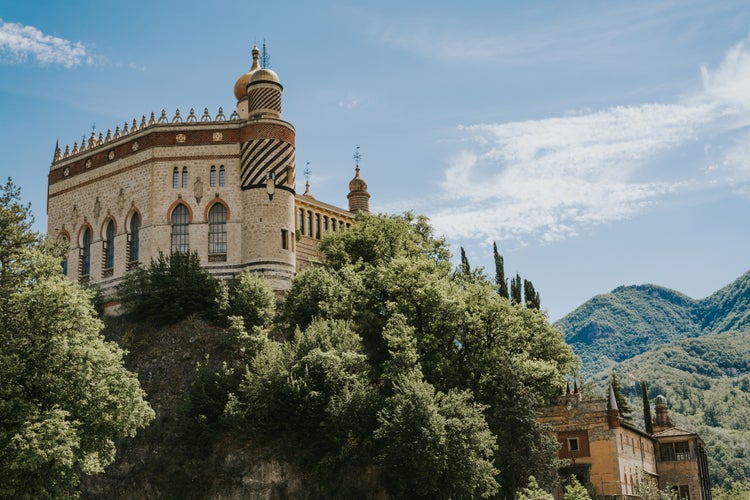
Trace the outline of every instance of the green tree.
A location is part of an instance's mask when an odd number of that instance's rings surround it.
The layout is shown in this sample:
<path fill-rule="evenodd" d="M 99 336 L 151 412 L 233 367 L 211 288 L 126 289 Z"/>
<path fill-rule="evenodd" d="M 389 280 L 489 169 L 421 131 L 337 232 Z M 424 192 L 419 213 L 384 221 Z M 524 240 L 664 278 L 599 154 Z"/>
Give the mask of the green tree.
<path fill-rule="evenodd" d="M 91 294 L 63 276 L 60 270 L 61 251 L 29 231 L 29 209 L 20 205 L 18 189 L 9 182 L 0 191 L 0 305 L 0 464 L 0 497 L 50 497 L 75 496 L 81 475 L 99 473 L 115 459 L 115 438 L 133 435 L 153 418 L 154 413 L 146 402 L 136 377 L 123 367 L 123 351 L 111 342 L 105 342 L 99 333 L 102 327 L 91 305 Z"/>
<path fill-rule="evenodd" d="M 512 303 L 517 304 L 523 304 L 523 296 L 522 298 L 523 291 L 521 279 L 517 272 L 515 278 L 511 278 L 510 295 L 510 299 Z"/>
<path fill-rule="evenodd" d="M 296 453 L 306 467 L 317 464 L 343 464 L 341 457 L 356 456 L 359 464 L 381 462 L 388 488 L 392 495 L 469 497 L 491 494 L 499 483 L 503 497 L 510 499 L 532 473 L 546 486 L 555 479 L 557 441 L 534 420 L 538 407 L 557 395 L 565 383 L 564 375 L 578 369 L 578 360 L 541 311 L 514 306 L 498 295 L 495 285 L 481 273 L 454 273 L 445 241 L 434 238 L 425 218 L 410 216 L 377 216 L 360 213 L 350 231 L 329 233 L 321 244 L 325 265 L 297 274 L 284 301 L 281 337 L 293 338 L 290 342 L 269 341 L 248 364 L 248 374 L 227 405 L 228 415 L 240 416 L 242 427 L 265 436 L 278 446 Z M 340 341 L 313 357 L 298 358 L 298 343 L 323 325 L 345 325 L 349 332 L 336 338 L 357 338 L 357 349 L 342 349 Z M 354 373 L 344 376 L 336 359 L 362 359 Z M 348 436 L 321 442 L 315 429 L 341 429 L 326 436 Z M 325 380 L 350 380 L 353 375 L 357 385 L 325 385 Z M 422 462 L 415 457 L 423 445 L 427 451 Z M 346 422 L 363 422 L 355 428 L 347 427 Z M 360 415 L 378 415 L 375 422 Z M 334 421 L 333 415 L 350 415 Z M 339 401 L 333 408 L 325 401 Z M 289 437 L 287 445 L 277 441 Z M 314 359 L 329 361 L 309 364 Z"/>
<path fill-rule="evenodd" d="M 460 247 L 460 257 L 461 259 L 460 270 L 463 274 L 468 275 L 471 273 L 471 267 L 470 265 L 464 249 L 463 247 Z"/>
<path fill-rule="evenodd" d="M 217 307 L 217 293 L 219 289 L 217 281 L 201 266 L 197 252 L 187 253 L 175 252 L 168 254 L 160 252 L 147 268 L 140 268 L 126 274 L 118 289 L 126 315 L 136 321 L 146 321 L 159 325 L 173 324 L 194 314 L 208 318 L 215 316 Z"/>
<path fill-rule="evenodd" d="M 519 491 L 518 496 L 518 500 L 552 500 L 553 496 L 540 487 L 537 482 L 535 477 L 533 475 L 529 477 L 527 486 Z"/>
<path fill-rule="evenodd" d="M 745 500 L 750 499 L 750 485 L 738 482 L 734 482 L 731 488 L 727 489 L 721 488 L 712 488 L 712 495 L 715 500 Z"/>
<path fill-rule="evenodd" d="M 638 469 L 638 480 L 636 483 L 635 493 L 640 496 L 644 500 L 677 500 L 677 493 L 672 489 L 668 487 L 659 490 L 658 485 L 653 477 L 645 475 L 642 470 Z"/>
<path fill-rule="evenodd" d="M 615 372 L 611 372 L 610 383 L 613 390 L 619 411 L 620 418 L 627 422 L 632 422 L 632 411 L 627 397 L 622 393 L 622 386 L 618 377 Z"/>
<path fill-rule="evenodd" d="M 524 279 L 523 283 L 524 291 L 525 303 L 526 307 L 536 309 L 541 309 L 540 297 L 539 293 L 535 289 L 532 282 Z"/>
<path fill-rule="evenodd" d="M 486 498 L 496 493 L 498 486 L 494 478 L 496 471 L 492 463 L 494 439 L 482 414 L 483 406 L 472 403 L 472 395 L 467 391 L 451 391 L 446 394 L 436 392 L 432 386 L 423 380 L 418 372 L 411 371 L 397 381 L 393 395 L 387 399 L 383 408 L 378 414 L 379 426 L 373 435 L 383 445 L 379 457 L 387 487 L 392 494 L 399 498 Z"/>
<path fill-rule="evenodd" d="M 643 409 L 644 421 L 645 429 L 648 434 L 653 434 L 653 422 L 649 397 L 648 393 L 648 389 L 645 380 L 641 380 L 640 384 L 641 390 Z"/>
<path fill-rule="evenodd" d="M 276 303 L 274 293 L 266 279 L 259 275 L 246 270 L 241 273 L 239 277 L 231 280 L 227 283 L 219 283 L 218 288 L 219 312 L 227 317 L 236 316 L 242 318 L 246 329 L 251 329 L 256 326 L 262 327 L 269 326 L 274 317 Z"/>
<path fill-rule="evenodd" d="M 586 489 L 578 480 L 575 476 L 571 476 L 569 484 L 565 488 L 563 500 L 590 500 L 591 497 Z"/>
<path fill-rule="evenodd" d="M 503 256 L 499 254 L 496 243 L 493 241 L 493 255 L 495 266 L 495 283 L 497 287 L 498 293 L 502 298 L 510 299 L 507 280 L 505 276 L 504 261 Z"/>

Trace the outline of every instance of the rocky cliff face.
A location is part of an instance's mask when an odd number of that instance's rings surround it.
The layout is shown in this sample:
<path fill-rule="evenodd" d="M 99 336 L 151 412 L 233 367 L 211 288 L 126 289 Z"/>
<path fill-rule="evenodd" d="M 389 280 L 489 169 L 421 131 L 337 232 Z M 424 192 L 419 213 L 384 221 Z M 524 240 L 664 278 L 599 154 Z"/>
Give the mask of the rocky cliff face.
<path fill-rule="evenodd" d="M 202 370 L 220 370 L 227 353 L 220 340 L 221 330 L 198 320 L 190 320 L 159 330 L 142 325 L 131 325 L 118 318 L 110 318 L 104 335 L 129 350 L 126 362 L 128 368 L 137 373 L 157 416 L 150 426 L 134 438 L 125 438 L 118 441 L 116 461 L 102 474 L 85 478 L 82 484 L 82 499 L 212 498 L 219 499 L 274 499 L 307 497 L 304 474 L 291 465 L 275 459 L 271 450 L 263 450 L 240 438 L 211 425 L 200 425 L 188 410 L 192 383 Z"/>

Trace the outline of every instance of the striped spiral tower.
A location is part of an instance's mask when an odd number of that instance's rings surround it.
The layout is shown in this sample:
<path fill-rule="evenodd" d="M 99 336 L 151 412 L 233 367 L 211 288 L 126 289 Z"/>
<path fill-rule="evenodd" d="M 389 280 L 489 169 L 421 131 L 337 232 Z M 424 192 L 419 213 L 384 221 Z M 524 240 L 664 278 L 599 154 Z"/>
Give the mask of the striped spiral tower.
<path fill-rule="evenodd" d="M 274 290 L 282 291 L 287 289 L 296 270 L 294 205 L 295 201 L 295 131 L 291 124 L 281 119 L 282 86 L 276 73 L 267 68 L 257 68 L 255 60 L 257 56 L 255 49 L 253 53 L 254 60 L 252 70 L 245 75 L 244 81 L 235 86 L 235 95 L 238 99 L 238 111 L 243 122 L 240 132 L 240 186 L 243 192 L 242 252 L 244 267 L 266 276 Z M 246 84 L 246 93 L 239 88 Z"/>

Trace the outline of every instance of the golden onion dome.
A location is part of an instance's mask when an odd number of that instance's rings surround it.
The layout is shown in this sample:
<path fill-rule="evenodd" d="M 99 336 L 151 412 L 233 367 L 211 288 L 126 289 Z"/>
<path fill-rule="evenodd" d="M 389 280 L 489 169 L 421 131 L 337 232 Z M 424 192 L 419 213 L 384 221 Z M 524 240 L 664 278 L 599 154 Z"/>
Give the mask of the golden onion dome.
<path fill-rule="evenodd" d="M 253 63 L 249 71 L 239 77 L 234 86 L 234 95 L 238 101 L 247 96 L 247 87 L 251 80 L 252 75 L 259 69 L 259 49 L 254 45 L 252 52 Z"/>
<path fill-rule="evenodd" d="M 351 180 L 349 184 L 349 188 L 350 192 L 367 192 L 367 184 L 365 180 L 360 176 L 360 169 L 358 165 L 356 167 L 356 173 L 355 177 Z"/>

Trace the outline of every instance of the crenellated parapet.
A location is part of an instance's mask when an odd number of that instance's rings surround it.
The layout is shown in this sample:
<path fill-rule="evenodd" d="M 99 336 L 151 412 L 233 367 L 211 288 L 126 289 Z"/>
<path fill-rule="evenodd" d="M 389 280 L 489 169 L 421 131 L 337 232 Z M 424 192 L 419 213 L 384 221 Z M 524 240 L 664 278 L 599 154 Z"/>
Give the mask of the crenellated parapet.
<path fill-rule="evenodd" d="M 204 124 L 210 125 L 230 121 L 238 121 L 240 117 L 235 110 L 228 119 L 220 106 L 217 113 L 213 118 L 209 113 L 208 108 L 204 108 L 203 113 L 199 118 L 192 107 L 187 117 L 183 118 L 178 108 L 170 120 L 163 108 L 158 118 L 152 111 L 148 120 L 144 114 L 139 122 L 135 117 L 130 124 L 126 120 L 122 127 L 116 126 L 114 132 L 109 128 L 105 135 L 101 132 L 97 135 L 93 131 L 87 140 L 84 134 L 80 143 L 74 142 L 72 148 L 67 144 L 63 149 L 56 145 L 52 164 L 84 153 L 88 153 L 107 146 L 127 136 L 153 127 L 179 125 Z"/>

